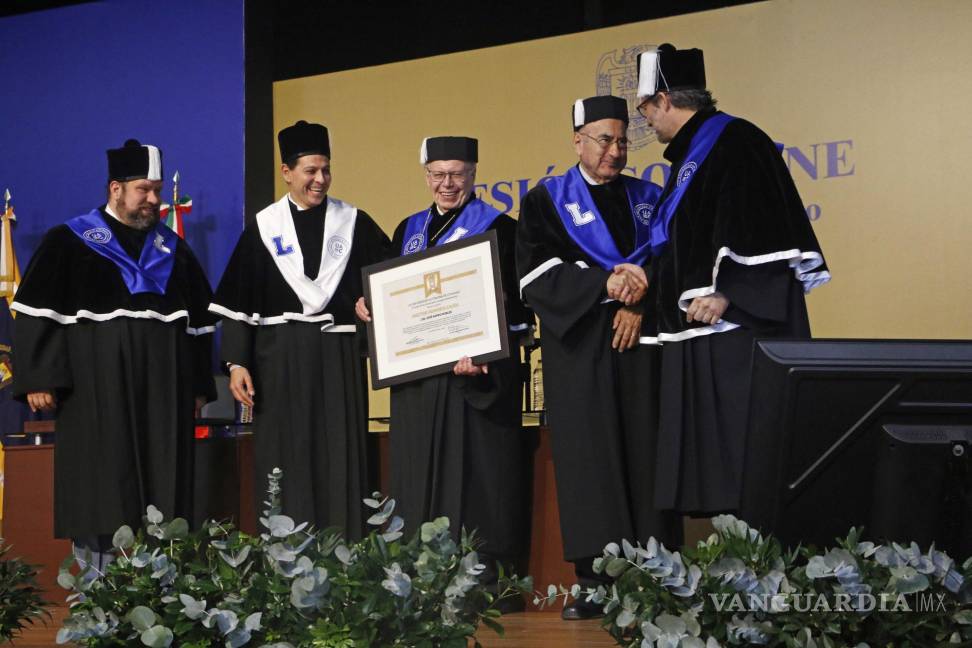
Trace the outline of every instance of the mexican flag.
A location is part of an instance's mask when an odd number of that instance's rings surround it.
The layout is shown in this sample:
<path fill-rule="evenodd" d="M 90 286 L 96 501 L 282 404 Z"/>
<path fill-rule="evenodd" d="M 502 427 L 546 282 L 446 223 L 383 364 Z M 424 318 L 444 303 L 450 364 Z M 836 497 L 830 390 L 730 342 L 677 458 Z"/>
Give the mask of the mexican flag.
<path fill-rule="evenodd" d="M 192 202 L 188 195 L 183 195 L 174 206 L 164 203 L 160 208 L 160 215 L 165 224 L 178 234 L 179 237 L 185 238 L 185 234 L 183 222 L 183 216 L 191 212 Z"/>

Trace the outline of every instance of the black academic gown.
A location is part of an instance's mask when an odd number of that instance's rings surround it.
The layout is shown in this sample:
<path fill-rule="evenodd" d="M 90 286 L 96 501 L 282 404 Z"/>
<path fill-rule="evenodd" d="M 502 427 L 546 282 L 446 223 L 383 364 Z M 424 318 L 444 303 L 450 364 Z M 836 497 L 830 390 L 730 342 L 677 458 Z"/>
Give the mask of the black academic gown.
<path fill-rule="evenodd" d="M 748 416 L 753 339 L 774 337 L 805 338 L 811 336 L 804 293 L 830 278 L 793 180 L 772 140 L 751 123 L 738 118 L 728 124 L 704 162 L 700 165 L 673 216 L 667 248 L 652 261 L 649 298 L 658 315 L 658 334 L 663 343 L 662 402 L 656 493 L 658 506 L 698 515 L 737 509 Z M 730 330 L 687 322 L 678 301 L 691 302 L 687 292 L 712 286 L 731 301 L 723 320 L 739 327 Z M 676 135 L 664 153 L 674 169 L 661 200 L 671 192 L 693 136 L 714 111 L 697 112 Z"/>
<path fill-rule="evenodd" d="M 311 522 L 319 528 L 339 526 L 355 539 L 364 532 L 363 498 L 369 496 L 366 447 L 367 421 L 367 386 L 359 340 L 354 331 L 354 302 L 363 294 L 360 269 L 387 256 L 388 238 L 366 212 L 358 209 L 348 262 L 334 295 L 322 311 L 309 316 L 332 315 L 334 332 L 322 331 L 323 321 L 301 321 L 285 314 L 302 314 L 302 305 L 264 245 L 256 221 L 244 229 L 216 291 L 213 307 L 222 317 L 223 331 L 221 361 L 246 367 L 253 377 L 255 394 L 254 421 L 255 489 L 258 503 L 266 500 L 267 474 L 275 467 L 283 469 L 282 510 L 298 522 Z M 324 243 L 325 205 L 300 212 L 291 201 L 290 206 L 307 277 L 317 276 Z"/>
<path fill-rule="evenodd" d="M 49 230 L 31 259 L 13 305 L 16 312 L 14 344 L 18 358 L 13 393 L 22 400 L 29 392 L 51 390 L 57 394 L 54 494 L 55 537 L 76 538 L 110 535 L 123 523 L 137 529 L 149 503 L 156 506 L 169 519 L 177 515 L 192 520 L 194 397 L 216 398 L 211 369 L 211 339 L 216 320 L 206 309 L 212 295 L 207 278 L 185 241 L 178 239 L 174 266 L 164 295 L 129 292 L 116 265 L 93 251 L 64 224 Z M 130 257 L 138 259 L 147 234 L 126 226 L 102 211 L 105 222 Z"/>
<path fill-rule="evenodd" d="M 654 508 L 654 471 L 657 442 L 659 351 L 654 345 L 640 345 L 623 353 L 611 348 L 613 319 L 620 305 L 616 302 L 601 303 L 607 298 L 605 285 L 610 272 L 599 267 L 567 234 L 545 187 L 537 186 L 523 198 L 517 240 L 517 267 L 521 281 L 546 263 L 555 263 L 524 286 L 523 296 L 540 318 L 544 374 L 544 393 L 551 434 L 565 559 L 578 560 L 601 554 L 605 544 L 623 539 L 645 542 L 652 536 L 672 547 L 680 541 L 679 520 Z M 635 234 L 629 203 L 622 183 L 617 180 L 607 185 L 587 187 L 622 255 L 633 251 Z"/>
<path fill-rule="evenodd" d="M 526 544 L 528 524 L 528 447 L 522 431 L 522 377 L 519 372 L 519 337 L 530 332 L 534 317 L 518 297 L 514 254 L 516 221 L 503 213 L 489 227 L 497 233 L 506 318 L 509 328 L 511 358 L 490 362 L 488 374 L 473 377 L 442 374 L 391 387 L 391 422 L 390 443 L 391 493 L 398 502 L 397 511 L 413 531 L 423 522 L 442 515 L 449 517 L 453 533 L 457 538 L 462 528 L 477 530 L 477 537 L 484 542 L 479 551 L 495 558 L 514 560 L 521 556 Z M 439 214 L 433 205 L 433 215 L 428 230 L 432 247 L 462 209 Z M 406 220 L 397 227 L 391 249 L 401 253 Z"/>

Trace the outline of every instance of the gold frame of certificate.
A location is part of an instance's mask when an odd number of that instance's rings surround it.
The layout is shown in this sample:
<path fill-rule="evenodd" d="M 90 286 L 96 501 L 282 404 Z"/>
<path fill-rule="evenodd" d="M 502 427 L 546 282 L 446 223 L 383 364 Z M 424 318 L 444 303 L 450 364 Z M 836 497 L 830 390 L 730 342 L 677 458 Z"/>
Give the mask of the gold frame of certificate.
<path fill-rule="evenodd" d="M 482 234 L 362 268 L 364 293 L 370 308 L 372 320 L 367 327 L 372 386 L 377 389 L 451 371 L 460 357 L 469 356 L 477 365 L 510 356 L 496 234 L 491 230 Z"/>

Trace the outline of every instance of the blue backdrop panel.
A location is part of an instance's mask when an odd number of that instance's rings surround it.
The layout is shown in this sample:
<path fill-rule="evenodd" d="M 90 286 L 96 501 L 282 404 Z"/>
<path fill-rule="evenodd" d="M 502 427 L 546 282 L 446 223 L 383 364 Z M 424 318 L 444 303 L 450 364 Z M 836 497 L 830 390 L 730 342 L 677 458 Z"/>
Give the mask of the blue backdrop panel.
<path fill-rule="evenodd" d="M 165 177 L 164 200 L 171 203 L 173 172 L 180 170 L 180 193 L 190 194 L 194 208 L 185 221 L 187 237 L 213 284 L 218 281 L 243 222 L 244 142 L 244 39 L 243 0 L 112 0 L 0 18 L 0 191 L 9 186 L 18 220 L 14 236 L 22 270 L 46 229 L 105 202 L 106 170 L 105 150 L 134 137 L 162 148 Z"/>

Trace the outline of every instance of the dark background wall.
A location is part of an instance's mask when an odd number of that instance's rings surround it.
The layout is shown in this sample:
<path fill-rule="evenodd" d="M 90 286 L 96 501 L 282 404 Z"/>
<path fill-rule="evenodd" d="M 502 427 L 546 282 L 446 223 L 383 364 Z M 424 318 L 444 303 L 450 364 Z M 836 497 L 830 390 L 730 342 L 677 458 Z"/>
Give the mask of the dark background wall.
<path fill-rule="evenodd" d="M 247 0 L 247 205 L 261 206 L 273 200 L 273 171 L 267 160 L 272 159 L 272 82 L 566 34 L 675 15 L 748 3 L 755 0 L 531 0 L 516 2 L 493 0 L 466 0 L 462 2 L 443 2 L 439 0 L 411 0 L 399 2 L 381 2 L 374 0 L 279 0 L 275 3 Z M 394 125 L 394 96 L 388 96 L 389 126 Z M 456 79 L 444 82 L 475 83 L 475 79 Z"/>
<path fill-rule="evenodd" d="M 107 168 L 104 149 L 120 146 L 130 136 L 162 148 L 167 201 L 171 201 L 171 177 L 178 168 L 181 177 L 180 190 L 193 198 L 193 210 L 186 220 L 187 237 L 213 281 L 218 280 L 240 228 L 244 204 L 244 21 L 242 0 L 108 0 L 0 17 L 0 192 L 9 186 L 18 219 L 15 241 L 22 270 L 46 229 L 104 203 Z"/>
<path fill-rule="evenodd" d="M 180 191 L 192 195 L 194 208 L 186 223 L 187 236 L 215 284 L 218 280 L 246 214 L 253 214 L 274 199 L 272 85 L 275 81 L 498 45 L 745 3 L 752 0 L 534 0 L 527 2 L 473 1 L 458 3 L 422 0 L 392 3 L 369 0 L 105 0 L 98 2 L 46 0 L 9 0 L 0 6 L 0 190 L 10 186 L 19 221 L 14 235 L 22 267 L 47 228 L 103 202 L 105 175 L 104 151 L 133 136 L 163 148 L 168 201 L 173 171 L 181 171 Z M 393 127 L 394 97 L 389 96 L 389 127 Z"/>
<path fill-rule="evenodd" d="M 411 0 L 399 2 L 382 2 L 362 0 L 327 0 L 309 1 L 284 0 L 274 3 L 247 2 L 247 11 L 260 11 L 266 15 L 263 26 L 272 21 L 274 81 L 548 37 L 750 2 L 746 0 L 530 0 L 516 2 L 493 0 L 466 0 L 462 2 L 444 2 L 440 0 Z"/>

